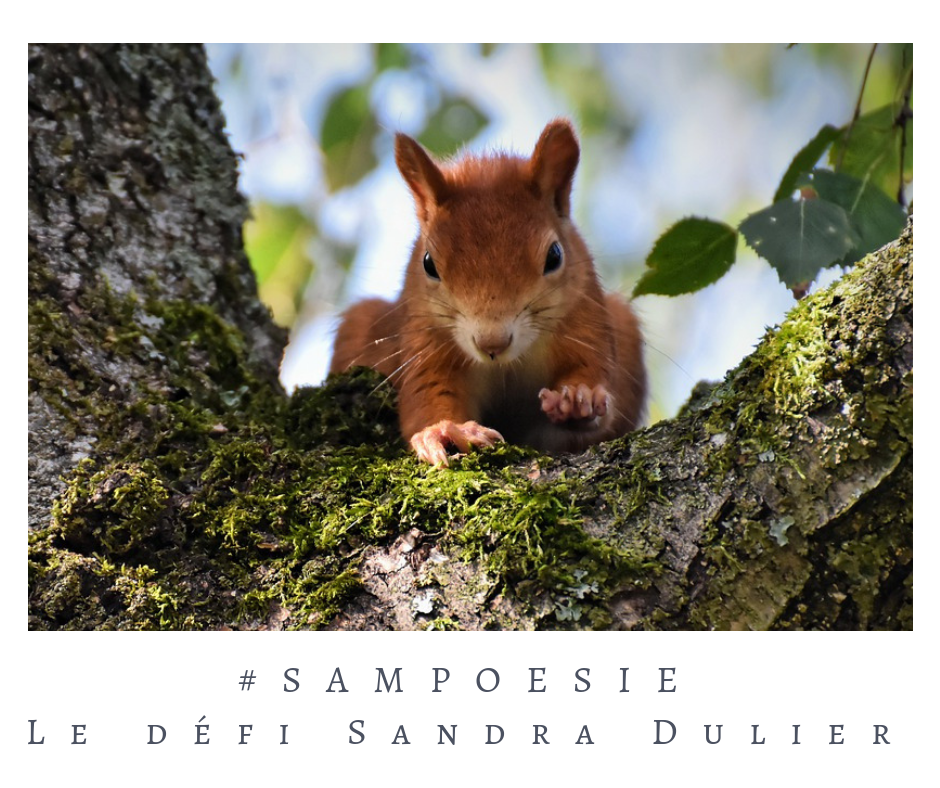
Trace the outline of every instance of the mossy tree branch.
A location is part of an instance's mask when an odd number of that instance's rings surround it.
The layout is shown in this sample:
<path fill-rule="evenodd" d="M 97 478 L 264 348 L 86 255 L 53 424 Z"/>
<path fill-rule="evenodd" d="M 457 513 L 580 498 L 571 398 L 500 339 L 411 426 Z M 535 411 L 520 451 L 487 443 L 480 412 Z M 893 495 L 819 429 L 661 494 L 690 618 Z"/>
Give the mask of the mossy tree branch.
<path fill-rule="evenodd" d="M 183 47 L 30 47 L 30 626 L 34 628 L 476 628 L 499 627 L 786 628 L 912 628 L 912 228 L 829 289 L 805 299 L 722 384 L 701 387 L 680 416 L 578 456 L 549 459 L 511 446 L 473 455 L 444 471 L 417 464 L 398 439 L 391 390 L 367 373 L 348 376 L 286 398 L 275 377 L 284 339 L 259 303 L 239 238 L 246 208 L 235 187 L 236 167 L 201 49 Z"/>

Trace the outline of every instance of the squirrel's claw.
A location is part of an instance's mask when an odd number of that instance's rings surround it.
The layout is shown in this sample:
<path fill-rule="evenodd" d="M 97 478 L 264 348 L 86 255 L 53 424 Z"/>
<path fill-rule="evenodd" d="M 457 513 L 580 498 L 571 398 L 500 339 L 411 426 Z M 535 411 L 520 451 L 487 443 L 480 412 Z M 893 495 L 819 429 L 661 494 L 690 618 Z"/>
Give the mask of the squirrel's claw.
<path fill-rule="evenodd" d="M 499 432 L 481 425 L 474 421 L 469 421 L 459 424 L 445 419 L 414 434 L 410 441 L 411 445 L 419 459 L 437 466 L 449 466 L 449 456 L 445 447 L 454 446 L 461 455 L 470 451 L 471 446 L 492 446 L 504 440 Z"/>
<path fill-rule="evenodd" d="M 540 390 L 539 395 L 542 410 L 553 423 L 558 424 L 568 421 L 601 418 L 607 413 L 610 405 L 610 396 L 603 384 L 591 388 L 583 383 L 575 387 L 563 386 L 560 391 L 544 388 Z"/>

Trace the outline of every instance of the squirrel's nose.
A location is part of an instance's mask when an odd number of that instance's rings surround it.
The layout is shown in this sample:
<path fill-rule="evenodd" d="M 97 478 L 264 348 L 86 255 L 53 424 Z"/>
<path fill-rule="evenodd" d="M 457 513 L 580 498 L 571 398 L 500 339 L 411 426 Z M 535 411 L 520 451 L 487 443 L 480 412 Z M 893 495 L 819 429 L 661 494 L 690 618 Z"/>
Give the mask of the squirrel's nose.
<path fill-rule="evenodd" d="M 482 333 L 474 336 L 474 341 L 479 350 L 493 360 L 506 351 L 511 344 L 513 337 L 511 333 L 497 331 L 493 332 Z"/>

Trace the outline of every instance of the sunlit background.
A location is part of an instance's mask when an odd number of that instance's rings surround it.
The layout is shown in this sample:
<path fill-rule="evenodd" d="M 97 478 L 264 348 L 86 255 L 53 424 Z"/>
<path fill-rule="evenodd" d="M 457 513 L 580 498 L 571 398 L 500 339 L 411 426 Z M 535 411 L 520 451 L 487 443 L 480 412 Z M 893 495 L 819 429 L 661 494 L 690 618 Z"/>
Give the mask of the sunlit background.
<path fill-rule="evenodd" d="M 366 45 L 211 45 L 209 54 L 234 148 L 243 155 L 240 185 L 251 201 L 254 218 L 244 233 L 263 299 L 292 336 L 281 367 L 285 388 L 322 382 L 326 372 L 338 313 L 363 296 L 396 297 L 417 227 L 411 198 L 395 167 L 392 152 L 393 134 L 399 130 L 417 137 L 434 152 L 446 156 L 465 146 L 473 150 L 506 149 L 528 156 L 545 122 L 557 116 L 571 117 L 578 127 L 583 151 L 573 196 L 575 220 L 592 249 L 606 288 L 629 294 L 642 272 L 644 260 L 659 234 L 678 219 L 694 214 L 736 224 L 749 213 L 768 204 L 791 158 L 826 123 L 843 126 L 854 110 L 871 45 L 577 46 L 493 45 L 428 46 Z M 698 379 L 718 379 L 750 351 L 767 327 L 780 322 L 795 300 L 772 269 L 741 244 L 736 265 L 718 283 L 687 297 L 642 296 L 633 303 L 644 325 L 651 382 L 650 422 L 673 415 Z M 892 47 L 881 47 L 872 64 L 862 110 L 887 102 L 896 87 L 898 64 Z M 841 272 L 830 269 L 821 281 L 828 282 Z"/>

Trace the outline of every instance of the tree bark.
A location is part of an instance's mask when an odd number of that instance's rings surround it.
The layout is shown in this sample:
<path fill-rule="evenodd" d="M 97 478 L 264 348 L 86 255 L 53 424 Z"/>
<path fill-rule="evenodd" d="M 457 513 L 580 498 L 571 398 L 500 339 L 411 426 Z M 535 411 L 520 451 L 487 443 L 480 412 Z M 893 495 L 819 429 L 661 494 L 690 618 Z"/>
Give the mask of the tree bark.
<path fill-rule="evenodd" d="M 237 160 L 224 135 L 224 123 L 202 47 L 29 46 L 29 290 L 31 311 L 46 296 L 63 309 L 56 327 L 82 344 L 78 369 L 62 368 L 67 357 L 40 355 L 48 337 L 38 333 L 47 326 L 30 312 L 30 527 L 46 523 L 54 494 L 63 488 L 58 478 L 91 452 L 99 430 L 92 413 L 34 386 L 34 366 L 46 367 L 37 377 L 61 373 L 81 385 L 84 372 L 109 385 L 104 397 L 133 401 L 143 388 L 165 389 L 170 377 L 140 351 L 115 359 L 111 349 L 121 337 L 86 338 L 81 330 L 102 314 L 89 314 L 89 293 L 107 287 L 114 301 L 133 294 L 161 300 L 186 300 L 205 305 L 239 329 L 249 341 L 245 351 L 254 372 L 275 386 L 285 338 L 257 299 L 255 282 L 242 247 L 241 230 L 249 209 L 237 186 Z M 132 319 L 145 322 L 152 317 L 138 304 Z M 62 409 L 66 409 L 69 428 L 64 429 Z"/>
<path fill-rule="evenodd" d="M 507 446 L 467 457 L 447 471 L 418 465 L 398 439 L 391 389 L 364 372 L 286 397 L 276 379 L 284 338 L 260 303 L 240 239 L 247 211 L 203 50 L 197 47 L 29 47 L 29 618 L 31 629 L 182 628 L 912 628 L 913 311 L 911 223 L 900 240 L 868 258 L 832 287 L 803 300 L 722 383 L 699 387 L 680 416 L 579 455 L 550 458 Z"/>

